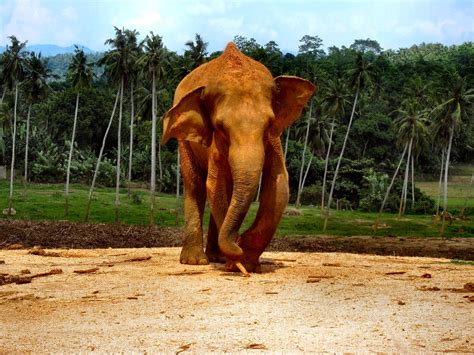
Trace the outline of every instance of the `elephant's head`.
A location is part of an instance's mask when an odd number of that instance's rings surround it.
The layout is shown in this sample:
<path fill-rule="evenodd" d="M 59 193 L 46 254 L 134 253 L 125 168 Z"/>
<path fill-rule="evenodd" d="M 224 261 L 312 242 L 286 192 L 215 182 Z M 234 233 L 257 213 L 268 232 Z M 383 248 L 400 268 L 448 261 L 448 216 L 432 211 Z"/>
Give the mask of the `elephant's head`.
<path fill-rule="evenodd" d="M 232 177 L 232 196 L 228 210 L 219 232 L 219 247 L 228 259 L 239 260 L 243 252 L 236 242 L 240 226 L 256 193 L 265 158 L 265 145 L 272 141 L 268 137 L 278 138 L 284 130 L 298 118 L 304 106 L 317 88 L 311 83 L 298 77 L 282 76 L 273 79 L 270 73 L 263 65 L 248 58 L 238 52 L 238 59 L 252 61 L 243 75 L 232 66 L 222 68 L 221 72 L 214 72 L 215 77 L 204 80 L 193 80 L 204 84 L 184 94 L 182 85 L 177 89 L 180 93 L 178 102 L 164 116 L 162 144 L 164 144 L 172 137 L 182 140 L 197 142 L 211 148 L 209 156 L 211 160 L 217 156 L 223 160 Z M 209 75 L 210 68 L 199 75 Z M 254 71 L 247 75 L 248 70 Z M 245 62 L 241 66 L 245 68 Z"/>

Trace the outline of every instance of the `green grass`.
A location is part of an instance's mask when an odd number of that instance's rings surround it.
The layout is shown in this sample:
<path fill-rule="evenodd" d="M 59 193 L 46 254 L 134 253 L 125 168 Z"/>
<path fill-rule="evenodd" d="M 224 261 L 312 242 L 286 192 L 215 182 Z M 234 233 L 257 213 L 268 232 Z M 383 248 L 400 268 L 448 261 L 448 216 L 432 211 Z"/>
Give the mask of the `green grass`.
<path fill-rule="evenodd" d="M 465 265 L 474 266 L 474 262 L 472 261 L 468 261 L 456 259 L 452 259 L 450 262 L 454 264 L 461 265 Z"/>
<path fill-rule="evenodd" d="M 470 176 L 457 176 L 448 182 L 448 211 L 451 209 L 461 209 L 464 205 L 466 194 L 466 192 L 468 196 L 467 207 L 474 208 L 474 185 L 470 185 Z M 415 185 L 430 196 L 437 201 L 438 195 L 439 181 L 427 181 L 425 182 L 419 182 Z M 443 196 L 441 193 L 441 206 L 443 203 Z"/>
<path fill-rule="evenodd" d="M 88 187 L 84 185 L 72 185 L 70 191 L 70 213 L 67 219 L 64 215 L 63 184 L 29 184 L 25 191 L 22 184 L 15 184 L 14 205 L 17 213 L 13 218 L 17 219 L 38 220 L 58 220 L 83 221 L 87 201 Z M 433 225 L 433 218 L 429 215 L 408 215 L 398 219 L 396 214 L 383 214 L 380 222 L 382 227 L 374 233 L 373 227 L 377 217 L 377 213 L 367 213 L 356 211 L 331 211 L 331 217 L 326 234 L 330 235 L 343 236 L 371 235 L 382 236 L 390 235 L 403 237 L 410 236 L 431 237 L 438 236 L 438 227 Z M 277 235 L 321 235 L 324 220 L 318 208 L 302 207 L 302 216 L 284 216 L 277 231 Z M 149 223 L 149 196 L 147 191 L 142 189 L 134 189 L 133 193 L 138 196 L 141 203 L 134 203 L 134 199 L 127 196 L 126 189 L 121 189 L 120 222 L 127 224 L 136 224 L 145 225 Z M 98 187 L 95 191 L 91 210 L 90 223 L 113 223 L 115 215 L 114 209 L 115 189 Z M 158 194 L 157 199 L 156 224 L 160 226 L 176 226 L 176 200 L 174 195 Z M 474 237 L 474 221 L 455 221 L 452 226 L 448 226 L 445 235 L 449 237 Z M 1 209 L 7 207 L 8 201 L 8 182 L 0 181 L 0 200 L 2 204 Z M 259 205 L 254 203 L 251 207 L 243 225 L 242 230 L 248 227 L 255 217 Z M 180 199 L 178 208 L 179 212 L 179 225 L 183 226 L 182 200 Z M 462 187 L 455 183 L 451 190 L 462 194 Z M 449 204 L 454 204 L 459 198 L 453 193 L 454 197 L 450 198 Z M 419 183 L 429 187 L 424 191 L 429 191 L 430 183 Z M 208 212 L 206 210 L 205 221 L 207 227 Z M 473 200 L 468 205 L 473 206 Z M 8 218 L 2 215 L 0 218 Z"/>

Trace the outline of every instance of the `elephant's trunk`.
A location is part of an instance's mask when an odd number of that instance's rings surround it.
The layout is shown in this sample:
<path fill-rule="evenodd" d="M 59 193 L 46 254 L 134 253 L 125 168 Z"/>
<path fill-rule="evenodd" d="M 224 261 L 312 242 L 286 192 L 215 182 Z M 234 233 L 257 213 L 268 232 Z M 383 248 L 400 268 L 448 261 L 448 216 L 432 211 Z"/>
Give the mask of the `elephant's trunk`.
<path fill-rule="evenodd" d="M 244 253 L 237 243 L 239 229 L 243 221 L 256 194 L 262 169 L 264 158 L 263 144 L 255 146 L 247 147 L 231 147 L 229 151 L 229 163 L 231 170 L 233 181 L 233 189 L 231 201 L 225 218 L 220 230 L 218 239 L 219 247 L 226 257 L 231 260 L 239 260 Z"/>

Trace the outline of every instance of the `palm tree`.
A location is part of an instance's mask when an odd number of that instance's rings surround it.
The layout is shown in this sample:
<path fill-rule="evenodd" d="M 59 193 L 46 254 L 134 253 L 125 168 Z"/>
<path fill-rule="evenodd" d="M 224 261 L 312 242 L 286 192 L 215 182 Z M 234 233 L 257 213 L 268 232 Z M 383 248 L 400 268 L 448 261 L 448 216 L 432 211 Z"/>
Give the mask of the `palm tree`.
<path fill-rule="evenodd" d="M 98 64 L 106 64 L 106 72 L 111 80 L 118 85 L 118 90 L 120 94 L 119 117 L 118 121 L 116 175 L 115 211 L 115 221 L 119 222 L 120 194 L 121 158 L 121 136 L 122 124 L 123 98 L 124 86 L 129 82 L 130 78 L 136 58 L 136 54 L 129 45 L 129 38 L 133 36 L 131 31 L 115 27 L 115 37 L 106 40 L 105 44 L 111 45 L 112 49 L 106 53 Z"/>
<path fill-rule="evenodd" d="M 447 99 L 443 102 L 435 107 L 432 112 L 435 120 L 433 128 L 435 136 L 449 137 L 447 142 L 445 162 L 444 183 L 443 217 L 440 234 L 444 236 L 445 223 L 447 211 L 448 177 L 449 164 L 452 145 L 455 132 L 458 130 L 464 120 L 468 121 L 472 111 L 472 107 L 474 96 L 474 89 L 468 89 L 465 78 L 460 77 L 458 73 L 454 73 L 449 79 L 447 93 Z"/>
<path fill-rule="evenodd" d="M 132 178 L 133 145 L 134 131 L 134 119 L 135 115 L 134 98 L 134 85 L 137 79 L 138 73 L 138 69 L 136 64 L 136 60 L 140 57 L 141 53 L 141 42 L 139 45 L 137 37 L 140 33 L 135 30 L 125 30 L 125 34 L 127 38 L 127 44 L 131 52 L 134 53 L 134 58 L 135 60 L 130 63 L 130 75 L 129 79 L 130 85 L 130 100 L 131 104 L 130 119 L 130 132 L 129 153 L 128 176 L 128 194 L 130 194 L 130 186 Z"/>
<path fill-rule="evenodd" d="M 18 95 L 19 86 L 25 76 L 26 68 L 26 63 L 25 58 L 27 53 L 25 52 L 26 42 L 21 42 L 14 36 L 10 36 L 11 44 L 10 46 L 7 45 L 6 50 L 3 56 L 3 77 L 7 85 L 10 89 L 15 88 L 14 111 L 14 117 L 12 143 L 12 152 L 10 174 L 10 188 L 8 204 L 8 214 L 12 215 L 13 211 L 12 199 L 13 197 L 13 181 L 15 157 L 16 131 Z"/>
<path fill-rule="evenodd" d="M 121 132 L 123 97 L 124 86 L 128 82 L 132 65 L 135 60 L 134 55 L 127 44 L 127 39 L 126 30 L 115 27 L 115 37 L 105 41 L 105 44 L 111 45 L 112 49 L 107 52 L 98 62 L 99 65 L 105 65 L 105 72 L 109 79 L 118 86 L 117 96 L 120 100 L 117 145 L 116 178 L 115 209 L 115 221 L 119 221 L 120 198 L 119 200 L 120 184 L 121 162 Z M 95 171 L 89 193 L 89 199 L 86 211 L 86 221 L 88 220 L 90 212 L 90 207 L 94 186 L 107 136 L 113 119 L 117 103 L 117 99 L 104 136 Z"/>
<path fill-rule="evenodd" d="M 411 164 L 413 176 L 414 160 L 414 151 L 420 151 L 427 142 L 429 133 L 428 130 L 428 122 L 426 118 L 426 111 L 421 111 L 418 109 L 419 105 L 415 99 L 408 99 L 403 102 L 404 108 L 398 109 L 399 116 L 393 123 L 397 130 L 397 136 L 401 145 L 408 143 L 408 149 L 404 180 L 402 193 L 402 197 L 400 202 L 399 215 L 400 216 L 405 212 L 406 206 L 409 172 Z M 412 195 L 414 195 L 414 179 L 412 175 Z"/>
<path fill-rule="evenodd" d="M 76 132 L 80 95 L 83 90 L 91 86 L 94 74 L 92 68 L 92 64 L 87 63 L 87 58 L 83 50 L 75 46 L 75 55 L 72 59 L 72 61 L 68 68 L 67 78 L 71 82 L 72 86 L 76 92 L 76 102 L 72 134 L 70 144 L 66 177 L 65 194 L 65 216 L 68 216 L 68 209 L 69 205 L 68 202 L 69 192 L 70 172 Z"/>
<path fill-rule="evenodd" d="M 345 112 L 344 108 L 347 101 L 345 87 L 341 79 L 337 79 L 336 81 L 328 80 L 327 93 L 322 97 L 323 107 L 323 111 L 332 117 L 329 141 L 325 162 L 325 167 L 323 179 L 321 202 L 321 211 L 323 211 L 325 206 L 325 202 L 326 184 L 328 165 L 332 144 L 336 118 L 339 117 L 343 117 Z"/>
<path fill-rule="evenodd" d="M 104 135 L 101 148 L 98 156 L 94 173 L 88 195 L 88 202 L 85 215 L 84 222 L 88 222 L 90 215 L 90 211 L 93 193 L 96 180 L 100 166 L 101 161 L 103 153 L 105 146 L 106 140 L 112 124 L 116 109 L 120 96 L 120 89 L 116 95 L 115 101 L 112 113 L 107 126 L 106 131 Z"/>
<path fill-rule="evenodd" d="M 47 81 L 51 74 L 51 70 L 47 68 L 47 64 L 41 57 L 41 53 L 37 55 L 32 51 L 26 61 L 26 75 L 24 85 L 29 104 L 28 109 L 26 125 L 25 159 L 24 166 L 24 182 L 27 183 L 28 179 L 28 161 L 29 141 L 30 123 L 31 109 L 33 104 L 40 101 L 42 99 L 47 96 L 48 86 Z"/>
<path fill-rule="evenodd" d="M 196 68 L 205 62 L 207 53 L 207 49 L 208 43 L 204 41 L 200 34 L 195 33 L 195 41 L 189 41 L 184 44 L 188 48 L 183 55 L 189 57 L 190 61 L 189 61 L 191 65 L 189 69 L 192 70 Z"/>
<path fill-rule="evenodd" d="M 0 57 L 0 81 L 1 85 L 0 86 L 3 86 L 3 90 L 2 95 L 0 98 L 0 105 L 2 104 L 7 90 L 7 84 L 6 80 L 3 75 L 4 56 L 7 54 L 1 54 Z"/>
<path fill-rule="evenodd" d="M 391 182 L 389 186 L 388 187 L 381 205 L 375 224 L 375 230 L 377 229 L 380 218 L 385 206 L 385 204 L 387 200 L 396 177 L 398 173 L 406 153 L 408 147 L 408 143 L 406 143 L 404 147 L 403 151 L 396 169 L 391 180 Z"/>
<path fill-rule="evenodd" d="M 307 117 L 307 121 L 304 140 L 304 145 L 302 153 L 300 170 L 298 183 L 297 198 L 295 204 L 296 208 L 300 206 L 300 197 L 302 188 L 303 170 L 304 172 L 305 157 L 308 143 L 311 121 L 313 120 L 312 115 L 312 99 L 309 104 L 309 112 Z"/>
<path fill-rule="evenodd" d="M 157 121 L 156 98 L 156 79 L 162 77 L 167 59 L 167 52 L 165 47 L 163 46 L 162 37 L 151 32 L 150 35 L 145 38 L 144 43 L 144 54 L 139 58 L 137 63 L 143 72 L 147 72 L 151 74 L 152 80 L 152 131 L 151 154 L 151 170 L 150 193 L 150 198 L 151 202 L 150 209 L 150 225 L 154 225 L 156 183 L 156 125 Z"/>
<path fill-rule="evenodd" d="M 438 193 L 436 209 L 434 221 L 434 225 L 438 223 L 439 214 L 440 202 L 443 186 L 442 182 L 443 180 L 444 163 L 445 159 L 445 149 L 443 146 L 442 151 L 440 169 L 439 183 L 438 186 Z"/>
<path fill-rule="evenodd" d="M 326 230 L 334 189 L 340 165 L 342 160 L 353 119 L 360 91 L 366 87 L 374 74 L 374 68 L 371 63 L 366 60 L 360 52 L 357 56 L 354 69 L 350 70 L 350 86 L 354 89 L 355 93 L 354 101 L 351 114 L 343 144 L 337 163 L 332 182 L 328 199 L 327 210 L 323 230 Z"/>

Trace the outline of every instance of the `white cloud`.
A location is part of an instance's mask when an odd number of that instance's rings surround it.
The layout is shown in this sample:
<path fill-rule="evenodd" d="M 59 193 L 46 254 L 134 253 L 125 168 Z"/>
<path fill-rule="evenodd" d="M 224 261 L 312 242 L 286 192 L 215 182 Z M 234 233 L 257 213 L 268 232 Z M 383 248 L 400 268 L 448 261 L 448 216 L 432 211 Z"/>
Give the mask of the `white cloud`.
<path fill-rule="evenodd" d="M 243 28 L 244 21 L 242 17 L 238 18 L 222 17 L 217 18 L 209 19 L 209 25 L 218 33 L 222 34 L 226 36 L 234 36 L 241 33 Z"/>
<path fill-rule="evenodd" d="M 131 18 L 129 19 L 124 23 L 125 27 L 138 28 L 152 28 L 157 25 L 161 22 L 162 18 L 159 12 L 152 10 L 154 11 L 145 12 L 136 17 Z"/>
<path fill-rule="evenodd" d="M 189 4 L 185 7 L 185 11 L 189 14 L 195 16 L 208 16 L 214 14 L 224 14 L 232 10 L 233 6 L 232 2 L 228 1 L 220 0 L 213 0 L 211 1 L 195 1 Z"/>
<path fill-rule="evenodd" d="M 48 7 L 42 5 L 41 1 L 37 0 L 19 0 L 15 1 L 10 1 L 9 13 L 5 16 L 5 24 L 0 29 L 0 43 L 5 42 L 7 36 L 14 35 L 21 41 L 29 40 L 27 41 L 32 44 L 53 43 L 60 45 L 70 45 L 77 37 L 79 30 L 77 24 L 79 19 L 73 7 L 69 6 L 58 12 L 51 11 Z"/>

